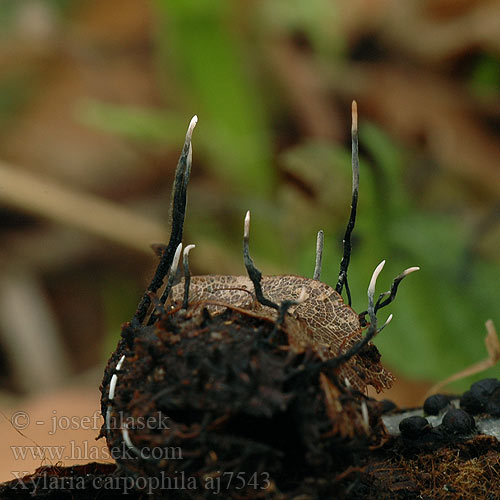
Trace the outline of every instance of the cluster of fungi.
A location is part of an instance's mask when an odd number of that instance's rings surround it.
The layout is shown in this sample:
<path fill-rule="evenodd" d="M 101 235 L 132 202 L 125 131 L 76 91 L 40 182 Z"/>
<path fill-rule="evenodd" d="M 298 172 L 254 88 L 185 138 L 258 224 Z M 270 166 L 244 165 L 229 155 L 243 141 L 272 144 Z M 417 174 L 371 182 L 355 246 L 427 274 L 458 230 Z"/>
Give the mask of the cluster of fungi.
<path fill-rule="evenodd" d="M 210 494 L 210 486 L 216 477 L 222 492 L 236 499 L 235 487 L 243 487 L 245 498 L 273 497 L 284 491 L 302 491 L 304 477 L 316 488 L 334 471 L 341 469 L 360 448 L 380 445 L 384 435 L 381 419 L 383 405 L 365 396 L 368 384 L 380 391 L 391 386 L 393 376 L 381 365 L 379 352 L 370 341 L 390 320 L 377 327 L 377 311 L 392 302 L 402 279 L 417 268 L 409 268 L 393 280 L 392 288 L 375 299 L 375 284 L 384 262 L 377 266 L 368 288 L 368 309 L 360 315 L 352 309 L 347 277 L 351 248 L 351 234 L 355 223 L 359 181 L 357 111 L 355 101 L 352 107 L 352 160 L 353 182 L 351 212 L 344 239 L 344 251 L 336 289 L 320 281 L 322 246 L 322 231 L 318 235 L 316 266 L 312 279 L 296 276 L 262 276 L 249 254 L 250 213 L 245 214 L 243 252 L 247 276 L 190 276 L 188 255 L 193 246 L 188 244 L 183 253 L 184 275 L 178 280 L 187 189 L 192 159 L 191 137 L 197 118 L 191 121 L 176 171 L 172 195 L 172 225 L 169 245 L 157 247 L 160 259 L 156 273 L 132 320 L 123 327 L 121 339 L 107 366 L 102 385 L 102 412 L 105 417 L 102 432 L 123 474 L 152 477 L 174 477 L 182 471 L 197 485 L 197 495 Z M 122 421 L 125 416 L 135 420 L 168 416 L 168 428 L 131 428 Z M 195 494 L 186 488 L 169 494 L 183 498 Z M 234 483 L 232 473 L 240 473 L 241 482 Z M 348 304 L 341 297 L 345 287 Z"/>
<path fill-rule="evenodd" d="M 177 168 L 172 192 L 172 224 L 169 244 L 154 246 L 159 258 L 158 268 L 131 321 L 124 323 L 118 345 L 108 362 L 101 387 L 101 409 L 104 420 L 99 437 L 104 437 L 117 465 L 96 464 L 55 470 L 39 469 L 36 474 L 84 478 L 89 494 L 69 488 L 56 492 L 69 498 L 120 498 L 125 484 L 129 498 L 202 499 L 206 498 L 300 500 L 339 498 L 387 499 L 464 498 L 463 492 L 474 491 L 474 498 L 499 498 L 488 496 L 500 486 L 499 440 L 481 433 L 479 425 L 491 423 L 486 415 L 500 417 L 500 381 L 490 378 L 472 385 L 459 402 L 441 394 L 429 397 L 418 414 L 404 414 L 390 401 L 376 401 L 366 395 L 369 384 L 379 392 L 392 385 L 393 377 L 380 363 L 380 354 L 370 340 L 390 322 L 392 315 L 379 327 L 376 313 L 395 299 L 400 282 L 418 267 L 409 268 L 394 279 L 390 289 L 375 298 L 376 280 L 385 263 L 378 264 L 368 285 L 368 307 L 361 315 L 353 311 L 347 277 L 357 207 L 359 179 L 356 102 L 352 105 L 352 205 L 343 243 L 343 256 L 335 289 L 320 281 L 323 237 L 319 231 L 313 279 L 290 275 L 262 276 L 249 254 L 250 213 L 245 214 L 243 252 L 247 276 L 191 276 L 189 266 L 190 244 L 182 251 L 182 238 L 192 157 L 191 137 L 198 118 L 191 120 Z M 11 484 L 0 488 L 6 498 L 21 498 L 13 494 L 24 493 Z M 99 485 L 115 485 L 96 491 L 95 485 L 98 478 L 126 480 Z M 396 430 L 389 431 L 391 418 L 396 418 Z M 37 493 L 26 487 L 26 499 Z M 182 254 L 183 273 L 178 272 Z"/>

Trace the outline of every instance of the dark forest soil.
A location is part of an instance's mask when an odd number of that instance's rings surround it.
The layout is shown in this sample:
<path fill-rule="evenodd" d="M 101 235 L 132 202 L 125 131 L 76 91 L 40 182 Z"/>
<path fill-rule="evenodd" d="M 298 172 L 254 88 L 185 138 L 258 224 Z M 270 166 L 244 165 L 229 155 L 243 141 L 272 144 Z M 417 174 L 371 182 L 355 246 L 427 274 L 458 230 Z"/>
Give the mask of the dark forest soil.
<path fill-rule="evenodd" d="M 83 499 L 146 498 L 152 493 L 160 498 L 179 499 L 223 498 L 234 499 L 325 499 L 332 498 L 381 499 L 439 499 L 472 498 L 493 500 L 500 497 L 500 443 L 493 437 L 477 434 L 472 416 L 461 410 L 450 414 L 445 423 L 433 428 L 421 419 L 409 420 L 401 436 L 388 436 L 381 420 L 383 413 L 400 411 L 386 403 L 376 401 L 353 389 L 337 378 L 338 370 L 325 366 L 319 352 L 309 346 L 298 346 L 291 342 L 297 324 L 289 317 L 278 330 L 273 319 L 229 307 L 224 314 L 212 315 L 203 307 L 193 307 L 190 312 L 176 310 L 163 314 L 154 325 L 134 329 L 128 323 L 124 326 L 121 340 L 105 371 L 102 387 L 102 413 L 108 417 L 101 431 L 118 465 L 96 463 L 70 467 L 42 467 L 30 476 L 0 485 L 0 499 L 54 498 Z M 177 451 L 177 455 L 151 456 L 153 450 Z M 374 359 L 374 346 L 368 346 L 360 355 Z M 150 419 L 147 426 L 131 425 L 131 418 L 137 425 L 146 418 Z M 117 418 L 127 418 L 127 423 L 114 426 Z M 124 424 L 129 431 L 127 440 L 123 432 Z"/>
<path fill-rule="evenodd" d="M 400 438 L 390 440 L 380 449 L 361 452 L 349 466 L 333 474 L 322 477 L 305 477 L 293 492 L 278 492 L 274 485 L 266 490 L 253 490 L 235 493 L 187 489 L 187 479 L 182 482 L 180 474 L 176 481 L 164 481 L 165 490 L 155 492 L 160 498 L 257 498 L 306 500 L 331 498 L 386 499 L 402 500 L 417 499 L 450 499 L 469 498 L 494 500 L 500 498 L 500 444 L 494 437 L 478 436 L 472 439 L 429 452 L 405 449 Z M 13 480 L 0 486 L 0 497 L 7 499 L 29 499 L 38 498 L 83 500 L 96 498 L 110 500 L 121 498 L 124 493 L 131 500 L 148 497 L 146 481 L 124 477 L 117 469 L 115 465 L 91 463 L 83 466 L 65 467 L 41 467 L 35 473 L 20 480 Z M 138 491 L 134 489 L 136 485 L 140 487 L 146 486 L 146 490 Z"/>

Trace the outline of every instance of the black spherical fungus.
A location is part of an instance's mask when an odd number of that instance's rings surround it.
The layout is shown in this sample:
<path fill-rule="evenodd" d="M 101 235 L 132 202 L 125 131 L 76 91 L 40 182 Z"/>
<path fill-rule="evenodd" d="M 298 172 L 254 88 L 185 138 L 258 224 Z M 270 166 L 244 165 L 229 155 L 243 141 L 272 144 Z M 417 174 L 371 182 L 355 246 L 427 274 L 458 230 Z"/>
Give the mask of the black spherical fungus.
<path fill-rule="evenodd" d="M 423 450 L 432 451 L 448 446 L 454 446 L 458 443 L 471 439 L 478 431 L 474 415 L 481 414 L 486 416 L 500 417 L 500 381 L 491 377 L 473 384 L 460 400 L 461 408 L 455 408 L 452 403 L 453 396 L 438 394 L 427 398 L 423 406 L 424 415 L 437 415 L 445 413 L 440 424 L 435 426 L 425 418 L 417 415 L 402 419 L 399 424 L 401 435 L 400 445 L 402 450 L 414 452 Z"/>
<path fill-rule="evenodd" d="M 464 435 L 471 434 L 475 430 L 476 426 L 475 422 L 474 417 L 462 409 L 456 408 L 452 408 L 444 415 L 442 423 L 443 428 L 448 432 L 455 435 Z"/>
<path fill-rule="evenodd" d="M 397 405 L 393 402 L 387 399 L 385 399 L 380 401 L 381 409 L 381 413 L 384 415 L 391 413 L 398 409 Z"/>
<path fill-rule="evenodd" d="M 460 399 L 460 407 L 466 410 L 472 415 L 476 415 L 484 411 L 485 407 L 485 401 L 480 400 L 470 389 L 464 393 Z"/>
<path fill-rule="evenodd" d="M 440 411 L 447 407 L 450 403 L 451 397 L 443 394 L 436 394 L 427 398 L 424 403 L 423 407 L 425 414 L 430 415 L 438 415 Z"/>
<path fill-rule="evenodd" d="M 488 402 L 486 406 L 486 412 L 490 415 L 494 417 L 500 417 L 500 387 L 493 392 L 489 398 Z"/>
<path fill-rule="evenodd" d="M 479 396 L 487 396 L 491 395 L 494 391 L 500 387 L 500 380 L 493 378 L 486 378 L 472 384 L 470 390 Z"/>
<path fill-rule="evenodd" d="M 415 416 L 411 416 L 404 419 L 399 423 L 399 429 L 403 437 L 411 439 L 416 439 L 421 437 L 428 432 L 432 428 L 427 419 L 421 416 Z"/>
<path fill-rule="evenodd" d="M 488 411 L 487 409 L 490 399 L 494 399 L 499 397 L 493 397 L 493 394 L 500 390 L 500 381 L 494 378 L 488 378 L 479 381 L 471 385 L 470 390 L 466 391 L 460 400 L 460 407 L 464 409 L 472 415 L 476 415 Z M 493 410 L 499 406 L 494 404 L 493 402 L 492 407 Z"/>

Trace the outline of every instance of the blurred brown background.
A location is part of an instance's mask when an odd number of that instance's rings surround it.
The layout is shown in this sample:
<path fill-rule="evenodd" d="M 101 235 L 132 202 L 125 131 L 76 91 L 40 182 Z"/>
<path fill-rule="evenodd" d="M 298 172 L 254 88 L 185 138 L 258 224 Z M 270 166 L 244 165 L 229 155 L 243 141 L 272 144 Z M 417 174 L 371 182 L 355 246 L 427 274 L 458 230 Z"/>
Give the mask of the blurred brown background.
<path fill-rule="evenodd" d="M 366 288 L 373 268 L 385 257 L 388 261 L 380 291 L 404 268 L 419 264 L 423 271 L 405 281 L 391 310 L 396 318 L 378 341 L 384 358 L 400 377 L 395 392 L 390 395 L 403 405 L 419 405 L 429 384 L 485 357 L 484 322 L 498 317 L 500 168 L 500 3 L 496 1 L 434 0 L 277 1 L 123 0 L 2 0 L 0 6 L 0 403 L 6 415 L 0 426 L 3 442 L 28 443 L 10 426 L 9 417 L 18 407 L 30 412 L 32 423 L 23 432 L 41 445 L 94 438 L 95 429 L 79 435 L 62 431 L 48 440 L 47 427 L 32 422 L 58 415 L 92 415 L 99 403 L 98 387 L 104 364 L 119 338 L 120 324 L 130 318 L 156 264 L 149 243 L 167 241 L 170 185 L 187 124 L 196 112 L 200 120 L 194 135 L 194 158 L 184 242 L 197 244 L 190 261 L 195 273 L 242 274 L 241 235 L 244 212 L 252 209 L 252 252 L 263 273 L 313 274 L 316 231 L 326 230 L 323 280 L 334 285 L 341 254 L 341 242 L 350 202 L 350 102 L 358 100 L 360 123 L 361 182 L 359 216 L 350 277 L 355 310 L 365 310 Z M 41 459 L 16 460 L 6 445 L 2 479 L 12 478 L 13 467 L 31 470 Z M 498 367 L 485 374 L 498 377 Z"/>

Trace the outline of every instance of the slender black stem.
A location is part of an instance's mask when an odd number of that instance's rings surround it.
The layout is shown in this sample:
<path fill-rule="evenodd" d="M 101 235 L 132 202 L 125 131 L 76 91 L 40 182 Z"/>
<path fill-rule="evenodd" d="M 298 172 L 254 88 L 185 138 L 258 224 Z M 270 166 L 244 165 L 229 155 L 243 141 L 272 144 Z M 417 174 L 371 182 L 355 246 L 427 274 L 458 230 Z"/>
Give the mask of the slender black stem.
<path fill-rule="evenodd" d="M 377 333 L 377 320 L 374 302 L 375 287 L 378 276 L 382 269 L 386 261 L 384 261 L 378 265 L 373 274 L 368 289 L 368 308 L 367 312 L 370 318 L 370 325 L 364 337 L 344 353 L 332 359 L 325 362 L 323 366 L 327 366 L 333 368 L 335 368 L 347 362 L 364 348 Z"/>
<path fill-rule="evenodd" d="M 395 299 L 399 285 L 404 278 L 409 274 L 414 271 L 419 270 L 419 267 L 413 267 L 406 270 L 395 278 L 391 286 L 390 291 L 380 295 L 375 306 L 375 314 L 379 310 L 388 305 Z M 387 296 L 388 294 L 390 296 L 386 300 L 382 301 L 383 298 Z"/>
<path fill-rule="evenodd" d="M 192 133 L 198 117 L 194 117 L 191 122 L 187 132 L 184 145 L 177 165 L 174 182 L 172 190 L 171 213 L 171 233 L 169 242 L 162 254 L 157 268 L 153 278 L 142 298 L 138 306 L 132 321 L 132 325 L 137 326 L 143 322 L 147 314 L 151 301 L 149 292 L 155 292 L 160 288 L 167 273 L 168 273 L 173 261 L 176 249 L 182 240 L 187 198 L 187 189 L 190 173 L 192 152 L 191 141 Z"/>
<path fill-rule="evenodd" d="M 244 262 L 248 275 L 254 286 L 256 298 L 262 305 L 270 307 L 279 311 L 279 306 L 275 303 L 264 297 L 261 286 L 262 274 L 256 267 L 252 259 L 249 254 L 249 236 L 250 216 L 250 212 L 247 212 L 245 219 L 243 247 Z"/>
<path fill-rule="evenodd" d="M 347 282 L 347 275 L 352 248 L 351 241 L 351 236 L 355 225 L 359 188 L 359 166 L 358 143 L 357 110 L 357 103 L 353 100 L 352 107 L 352 127 L 351 131 L 352 153 L 352 193 L 351 210 L 343 241 L 343 256 L 341 261 L 336 291 L 341 295 L 345 284 L 348 300 L 348 304 L 351 305 L 351 297 Z"/>
<path fill-rule="evenodd" d="M 357 354 L 370 342 L 377 332 L 376 320 L 375 323 L 371 323 L 364 337 L 358 342 L 352 346 L 349 350 L 342 354 L 324 362 L 322 368 L 328 367 L 331 368 L 336 368 L 344 364 Z"/>

